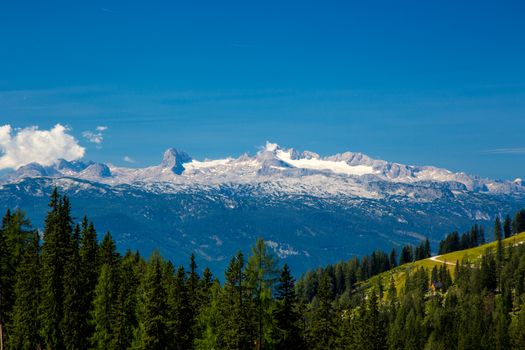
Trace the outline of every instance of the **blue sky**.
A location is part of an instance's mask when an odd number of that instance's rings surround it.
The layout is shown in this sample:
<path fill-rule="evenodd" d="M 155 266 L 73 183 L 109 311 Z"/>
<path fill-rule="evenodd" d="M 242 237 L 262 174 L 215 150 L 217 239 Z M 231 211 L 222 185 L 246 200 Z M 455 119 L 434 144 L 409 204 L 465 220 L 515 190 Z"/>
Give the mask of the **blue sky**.
<path fill-rule="evenodd" d="M 15 129 L 36 125 L 46 130 L 63 123 L 86 149 L 85 158 L 125 165 L 125 155 L 135 160 L 134 167 L 158 163 L 166 147 L 182 148 L 198 159 L 253 153 L 269 139 L 286 147 L 313 150 L 324 155 L 350 150 L 393 161 L 423 165 L 430 164 L 489 177 L 511 179 L 525 176 L 525 4 L 521 1 L 299 1 L 162 1 L 107 2 L 18 1 L 0 2 L 0 125 L 9 124 Z M 89 130 L 96 135 L 96 126 L 106 126 L 101 143 L 91 143 L 82 134 Z"/>

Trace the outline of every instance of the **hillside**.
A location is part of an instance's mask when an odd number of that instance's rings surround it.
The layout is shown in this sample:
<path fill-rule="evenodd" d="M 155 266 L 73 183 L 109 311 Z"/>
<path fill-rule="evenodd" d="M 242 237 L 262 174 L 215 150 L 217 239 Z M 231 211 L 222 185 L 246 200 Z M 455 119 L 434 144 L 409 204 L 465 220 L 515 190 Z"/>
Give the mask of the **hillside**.
<path fill-rule="evenodd" d="M 497 243 L 494 241 L 477 247 L 453 252 L 445 254 L 433 256 L 429 258 L 402 265 L 373 277 L 367 281 L 361 283 L 362 286 L 367 287 L 377 285 L 379 279 L 383 285 L 389 285 L 391 277 L 393 277 L 398 291 L 404 286 L 407 274 L 411 273 L 421 267 L 428 269 L 429 273 L 435 267 L 440 267 L 445 263 L 453 278 L 456 261 L 467 261 L 470 263 L 476 263 L 488 249 L 496 249 Z M 525 231 L 505 239 L 501 241 L 505 249 L 506 248 L 519 245 L 525 242 Z"/>

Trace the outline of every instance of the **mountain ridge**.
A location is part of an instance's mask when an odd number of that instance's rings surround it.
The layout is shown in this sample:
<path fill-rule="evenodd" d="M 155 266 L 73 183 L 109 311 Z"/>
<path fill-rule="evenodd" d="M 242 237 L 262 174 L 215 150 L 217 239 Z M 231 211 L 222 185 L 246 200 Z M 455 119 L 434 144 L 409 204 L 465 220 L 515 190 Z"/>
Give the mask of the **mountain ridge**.
<path fill-rule="evenodd" d="M 42 227 L 49 196 L 55 186 L 71 198 L 77 219 L 89 213 L 102 231 L 110 230 L 122 249 L 138 249 L 146 255 L 157 248 L 176 263 L 184 263 L 194 251 L 199 262 L 217 271 L 225 270 L 226 257 L 233 256 L 238 249 L 246 250 L 258 236 L 271 242 L 271 248 L 299 273 L 314 267 L 365 254 L 376 248 L 386 250 L 429 237 L 434 246 L 450 231 L 467 229 L 475 222 L 489 226 L 495 216 L 514 212 L 525 206 L 525 191 L 521 182 L 492 180 L 428 166 L 412 166 L 373 159 L 361 153 L 349 152 L 323 157 L 313 152 L 288 149 L 270 143 L 255 155 L 244 154 L 239 157 L 198 161 L 181 150 L 168 149 L 160 164 L 143 168 L 128 168 L 88 161 L 59 161 L 48 167 L 37 164 L 28 164 L 0 178 L 0 208 L 24 207 L 36 227 Z"/>
<path fill-rule="evenodd" d="M 362 153 L 347 152 L 321 157 L 317 153 L 309 151 L 299 152 L 293 148 L 284 149 L 274 143 L 267 142 L 266 147 L 253 156 L 244 154 L 237 158 L 230 157 L 221 159 L 197 161 L 185 152 L 172 148 L 165 150 L 161 164 L 142 168 L 128 168 L 103 163 L 59 160 L 50 166 L 46 166 L 35 163 L 26 164 L 0 178 L 0 183 L 11 183 L 27 177 L 51 177 L 55 178 L 70 177 L 95 181 L 111 185 L 140 183 L 145 182 L 190 183 L 222 183 L 265 182 L 268 177 L 279 178 L 298 178 L 318 175 L 318 183 L 351 179 L 358 183 L 382 181 L 407 184 L 431 182 L 442 183 L 457 183 L 463 185 L 468 191 L 473 191 L 510 194 L 516 192 L 525 192 L 525 187 L 520 179 L 512 181 L 494 180 L 459 172 L 452 172 L 446 169 L 430 166 L 414 166 L 374 159 Z"/>

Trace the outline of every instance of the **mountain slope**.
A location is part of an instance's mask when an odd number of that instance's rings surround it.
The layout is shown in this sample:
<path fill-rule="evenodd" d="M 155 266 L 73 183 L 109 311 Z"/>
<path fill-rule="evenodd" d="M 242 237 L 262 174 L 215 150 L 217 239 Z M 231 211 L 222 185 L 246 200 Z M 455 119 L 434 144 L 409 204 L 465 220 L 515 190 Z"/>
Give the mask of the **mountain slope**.
<path fill-rule="evenodd" d="M 176 263 L 184 263 L 191 252 L 196 252 L 201 265 L 208 265 L 218 272 L 224 270 L 227 260 L 239 249 L 246 251 L 258 235 L 266 238 L 273 249 L 299 273 L 309 268 L 366 253 L 375 248 L 389 249 L 394 246 L 417 241 L 428 235 L 434 244 L 451 230 L 468 228 L 473 222 L 489 222 L 495 215 L 513 212 L 525 205 L 525 187 L 519 182 L 497 181 L 431 167 L 410 166 L 373 159 L 363 154 L 350 152 L 324 157 L 312 152 L 300 152 L 269 143 L 253 157 L 245 154 L 237 158 L 197 161 L 184 152 L 173 149 L 166 150 L 161 164 L 144 168 L 126 168 L 100 163 L 62 160 L 51 166 L 29 164 L 5 175 L 0 181 L 0 208 L 20 206 L 26 210 L 36 226 L 41 226 L 49 194 L 55 185 L 70 196 L 77 219 L 88 213 L 97 224 L 99 231 L 111 231 L 121 247 L 141 250 L 145 254 L 156 248 Z"/>
<path fill-rule="evenodd" d="M 402 265 L 373 277 L 369 280 L 363 283 L 364 286 L 374 286 L 378 284 L 378 279 L 385 285 L 389 285 L 391 278 L 393 278 L 398 292 L 404 286 L 407 275 L 419 268 L 423 267 L 430 271 L 435 267 L 446 265 L 452 276 L 454 275 L 454 270 L 457 262 L 467 261 L 470 263 L 478 263 L 481 257 L 487 250 L 491 250 L 495 251 L 497 247 L 497 242 L 492 242 L 468 249 L 456 251 L 444 254 Z M 525 232 L 522 232 L 502 240 L 502 244 L 505 249 L 525 243 Z"/>

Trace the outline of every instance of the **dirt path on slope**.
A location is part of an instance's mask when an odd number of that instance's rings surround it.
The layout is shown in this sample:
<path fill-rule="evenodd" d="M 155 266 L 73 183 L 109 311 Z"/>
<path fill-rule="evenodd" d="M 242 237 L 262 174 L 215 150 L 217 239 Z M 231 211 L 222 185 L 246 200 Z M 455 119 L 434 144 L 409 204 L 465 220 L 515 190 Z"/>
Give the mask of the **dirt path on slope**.
<path fill-rule="evenodd" d="M 438 259 L 440 256 L 439 255 L 437 256 L 430 257 L 430 260 L 440 263 L 447 263 L 445 264 L 454 266 L 457 264 L 450 262 L 446 262 L 448 261 Z"/>

